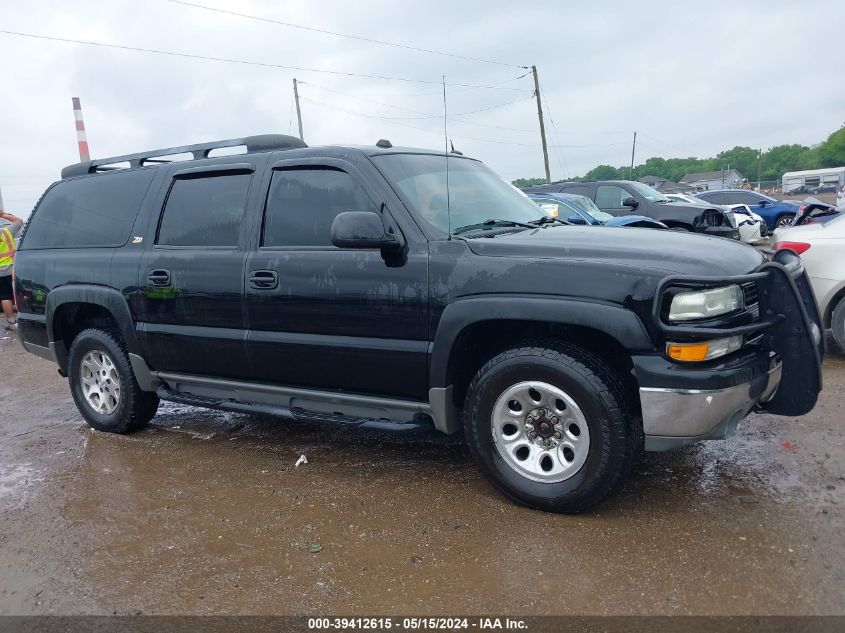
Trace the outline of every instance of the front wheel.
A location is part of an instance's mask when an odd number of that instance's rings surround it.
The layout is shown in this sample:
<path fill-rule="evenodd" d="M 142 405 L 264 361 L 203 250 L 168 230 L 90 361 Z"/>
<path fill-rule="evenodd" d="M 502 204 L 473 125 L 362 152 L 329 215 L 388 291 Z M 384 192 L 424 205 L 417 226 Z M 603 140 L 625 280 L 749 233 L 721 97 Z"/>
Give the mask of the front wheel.
<path fill-rule="evenodd" d="M 68 378 L 73 398 L 79 411 L 88 424 L 96 430 L 119 433 L 126 433 L 144 428 L 157 411 L 159 400 L 155 393 L 141 391 L 133 373 L 125 346 L 119 336 L 107 330 L 97 329 L 86 329 L 75 338 L 68 355 Z"/>
<path fill-rule="evenodd" d="M 542 346 L 514 348 L 497 355 L 480 370 L 470 384 L 464 409 L 464 427 L 470 449 L 484 473 L 501 492 L 520 503 L 542 510 L 569 513 L 581 512 L 601 501 L 631 469 L 641 446 L 641 421 L 628 409 L 623 381 L 602 359 L 587 351 L 565 343 L 550 343 Z"/>

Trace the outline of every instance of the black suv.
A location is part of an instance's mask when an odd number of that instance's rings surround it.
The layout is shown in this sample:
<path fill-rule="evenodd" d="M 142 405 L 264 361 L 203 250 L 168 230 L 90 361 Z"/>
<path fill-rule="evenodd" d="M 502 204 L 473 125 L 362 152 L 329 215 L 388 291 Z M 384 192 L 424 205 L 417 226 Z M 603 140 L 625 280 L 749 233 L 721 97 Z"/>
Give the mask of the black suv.
<path fill-rule="evenodd" d="M 464 432 L 471 452 L 494 485 L 509 497 L 539 509 L 574 512 L 598 502 L 627 474 L 641 450 L 664 450 L 726 435 L 752 410 L 799 416 L 814 407 L 821 386 L 819 316 L 799 258 L 782 250 L 771 263 L 751 247 L 727 240 L 683 233 L 575 226 L 551 217 L 475 159 L 440 152 L 394 148 L 386 140 L 369 147 L 309 147 L 292 137 L 269 135 L 101 159 L 69 166 L 40 199 L 22 239 L 15 266 L 20 338 L 27 350 L 56 362 L 84 419 L 95 429 L 122 433 L 142 429 L 155 414 L 160 399 L 232 411 L 276 414 L 299 420 L 408 431 L 432 427 L 445 433 Z M 209 157 L 215 150 L 241 145 L 246 154 Z M 161 157 L 188 152 L 194 160 L 170 163 Z"/>
<path fill-rule="evenodd" d="M 558 182 L 528 187 L 523 190 L 530 193 L 559 192 L 578 194 L 591 198 L 600 209 L 615 216 L 629 215 L 634 213 L 652 218 L 661 222 L 673 229 L 704 233 L 709 235 L 739 239 L 739 234 L 733 214 L 716 205 L 709 206 L 705 203 L 698 205 L 687 204 L 672 201 L 650 186 L 638 182 L 619 180 L 602 181 Z"/>

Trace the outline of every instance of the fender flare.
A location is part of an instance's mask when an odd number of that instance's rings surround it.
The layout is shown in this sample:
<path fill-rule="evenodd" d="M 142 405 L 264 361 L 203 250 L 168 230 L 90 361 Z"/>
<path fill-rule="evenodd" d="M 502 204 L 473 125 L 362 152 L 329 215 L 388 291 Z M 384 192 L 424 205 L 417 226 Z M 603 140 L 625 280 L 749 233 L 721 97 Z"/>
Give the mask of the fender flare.
<path fill-rule="evenodd" d="M 47 296 L 46 307 L 46 325 L 48 340 L 52 346 L 63 345 L 61 340 L 57 340 L 54 331 L 54 324 L 53 317 L 60 307 L 69 303 L 79 303 L 95 305 L 105 308 L 113 317 L 129 352 L 135 354 L 139 354 L 139 347 L 136 335 L 134 322 L 127 301 L 118 290 L 108 287 L 89 284 L 74 284 L 56 288 L 50 291 Z"/>
<path fill-rule="evenodd" d="M 552 298 L 508 295 L 504 297 L 474 297 L 458 300 L 448 305 L 443 312 L 435 334 L 430 365 L 430 387 L 435 388 L 447 388 L 448 367 L 454 345 L 460 334 L 469 326 L 486 321 L 509 320 L 536 321 L 587 327 L 603 332 L 619 342 L 621 346 L 633 352 L 654 350 L 654 345 L 636 313 L 624 308 L 607 304 Z"/>

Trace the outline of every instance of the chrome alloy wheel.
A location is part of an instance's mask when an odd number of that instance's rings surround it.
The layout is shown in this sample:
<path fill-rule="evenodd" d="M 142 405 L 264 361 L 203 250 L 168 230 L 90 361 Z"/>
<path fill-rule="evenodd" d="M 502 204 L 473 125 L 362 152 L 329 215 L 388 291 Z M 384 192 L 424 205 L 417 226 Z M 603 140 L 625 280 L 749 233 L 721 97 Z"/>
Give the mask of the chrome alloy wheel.
<path fill-rule="evenodd" d="M 553 483 L 565 480 L 574 475 L 583 466 L 589 452 L 590 439 L 588 426 L 584 414 L 573 398 L 559 388 L 544 382 L 528 381 L 518 383 L 510 387 L 497 399 L 492 412 L 492 425 L 493 437 L 498 453 L 510 467 L 525 477 L 538 482 Z"/>
<path fill-rule="evenodd" d="M 80 365 L 80 385 L 87 402 L 92 409 L 100 414 L 108 415 L 114 412 L 119 406 L 121 394 L 121 385 L 117 369 L 111 357 L 105 352 L 98 350 L 91 350 L 85 354 Z"/>

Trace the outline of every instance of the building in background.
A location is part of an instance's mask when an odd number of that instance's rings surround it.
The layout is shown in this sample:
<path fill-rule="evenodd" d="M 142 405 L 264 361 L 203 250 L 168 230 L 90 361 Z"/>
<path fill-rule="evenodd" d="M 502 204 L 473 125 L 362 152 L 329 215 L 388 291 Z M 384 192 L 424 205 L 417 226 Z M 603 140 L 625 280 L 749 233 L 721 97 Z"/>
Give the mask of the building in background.
<path fill-rule="evenodd" d="M 653 188 L 662 193 L 683 193 L 692 189 L 690 186 L 672 181 L 668 179 L 656 176 L 647 175 L 639 179 L 640 182 Z"/>
<path fill-rule="evenodd" d="M 680 184 L 694 190 L 708 190 L 732 188 L 739 188 L 746 182 L 744 176 L 735 169 L 726 169 L 717 171 L 686 174 L 680 181 Z"/>
<path fill-rule="evenodd" d="M 834 192 L 837 188 L 845 183 L 845 167 L 834 167 L 830 168 L 789 172 L 783 174 L 782 185 L 783 193 L 811 193 L 818 190 Z"/>

